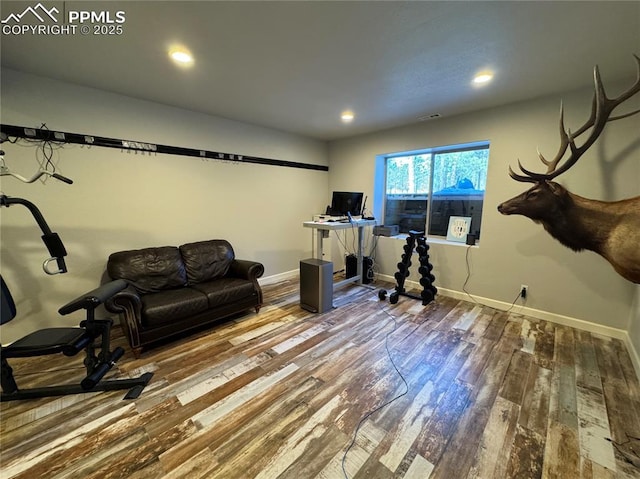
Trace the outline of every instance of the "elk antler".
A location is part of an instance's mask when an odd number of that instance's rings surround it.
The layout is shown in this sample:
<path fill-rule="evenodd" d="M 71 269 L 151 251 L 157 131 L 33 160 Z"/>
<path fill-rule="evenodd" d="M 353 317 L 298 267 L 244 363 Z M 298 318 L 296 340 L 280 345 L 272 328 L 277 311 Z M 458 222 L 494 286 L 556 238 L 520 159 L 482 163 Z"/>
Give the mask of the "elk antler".
<path fill-rule="evenodd" d="M 640 109 L 614 117 L 609 117 L 614 109 L 622 103 L 640 91 L 640 58 L 634 55 L 637 65 L 637 78 L 634 84 L 615 99 L 607 98 L 597 65 L 594 69 L 594 79 L 595 87 L 590 118 L 574 133 L 565 129 L 563 107 L 561 102 L 559 126 L 561 142 L 559 150 L 553 160 L 549 161 L 538 151 L 539 158 L 547 167 L 546 173 L 535 173 L 524 168 L 518 159 L 518 166 L 524 175 L 515 173 L 509 166 L 509 176 L 518 181 L 534 183 L 551 180 L 570 169 L 597 139 L 602 132 L 607 122 L 625 118 L 640 112 Z M 574 140 L 591 127 L 591 133 L 582 145 L 578 147 Z M 558 164 L 565 155 L 568 147 L 570 151 L 570 155 L 558 169 Z"/>

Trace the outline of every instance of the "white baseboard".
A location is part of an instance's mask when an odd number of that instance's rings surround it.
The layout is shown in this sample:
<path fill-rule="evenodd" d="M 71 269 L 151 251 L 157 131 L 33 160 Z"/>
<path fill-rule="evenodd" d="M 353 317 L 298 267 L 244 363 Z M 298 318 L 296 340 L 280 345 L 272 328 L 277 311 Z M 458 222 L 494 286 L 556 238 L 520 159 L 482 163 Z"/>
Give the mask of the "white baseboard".
<path fill-rule="evenodd" d="M 640 381 L 640 355 L 638 351 L 635 347 L 627 332 L 624 341 L 633 364 L 637 375 Z"/>
<path fill-rule="evenodd" d="M 585 331 L 617 339 L 623 341 L 631 358 L 638 379 L 640 379 L 640 357 L 639 353 L 634 346 L 629 335 L 628 331 L 582 320 L 575 318 L 532 308 L 520 305 L 517 305 L 512 308 L 512 312 L 520 314 Z M 511 307 L 510 303 L 499 301 L 492 299 L 472 295 L 477 302 L 496 309 L 506 310 Z M 458 291 L 438 287 L 438 294 L 458 299 L 470 301 L 471 299 L 466 293 Z M 406 285 L 412 288 L 420 289 L 421 285 L 418 282 L 407 280 Z M 383 280 L 395 283 L 395 277 L 379 274 L 378 277 Z"/>
<path fill-rule="evenodd" d="M 292 279 L 299 275 L 299 270 L 295 269 L 287 272 L 279 273 L 274 275 L 263 277 L 258 279 L 258 283 L 262 286 L 274 284 L 283 281 Z"/>

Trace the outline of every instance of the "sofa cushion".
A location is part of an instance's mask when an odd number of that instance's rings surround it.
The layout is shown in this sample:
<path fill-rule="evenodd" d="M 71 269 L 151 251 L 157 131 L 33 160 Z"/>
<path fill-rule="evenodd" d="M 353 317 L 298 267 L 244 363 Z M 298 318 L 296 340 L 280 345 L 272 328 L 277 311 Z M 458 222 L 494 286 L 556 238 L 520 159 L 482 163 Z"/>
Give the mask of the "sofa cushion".
<path fill-rule="evenodd" d="M 192 286 L 192 288 L 202 292 L 206 295 L 209 303 L 209 307 L 213 308 L 239 301 L 256 294 L 254 285 L 251 281 L 243 279 L 242 278 L 220 278 L 209 282 L 201 283 Z"/>
<path fill-rule="evenodd" d="M 142 307 L 142 322 L 145 327 L 151 327 L 172 322 L 176 322 L 184 318 L 192 316 L 208 309 L 209 305 L 206 295 L 199 291 L 189 288 L 182 288 L 173 290 L 167 290 L 157 293 L 147 294 L 141 297 Z"/>
<path fill-rule="evenodd" d="M 172 246 L 156 247 L 118 252 L 110 255 L 107 268 L 109 276 L 113 279 L 123 279 L 135 287 L 138 292 L 144 294 L 185 286 L 187 282 L 187 276 L 179 249 Z"/>
<path fill-rule="evenodd" d="M 231 264 L 235 257 L 233 249 L 230 243 L 225 240 L 209 240 L 185 244 L 179 247 L 186 269 L 188 283 L 192 285 L 208 281 L 225 276 L 227 273 Z"/>

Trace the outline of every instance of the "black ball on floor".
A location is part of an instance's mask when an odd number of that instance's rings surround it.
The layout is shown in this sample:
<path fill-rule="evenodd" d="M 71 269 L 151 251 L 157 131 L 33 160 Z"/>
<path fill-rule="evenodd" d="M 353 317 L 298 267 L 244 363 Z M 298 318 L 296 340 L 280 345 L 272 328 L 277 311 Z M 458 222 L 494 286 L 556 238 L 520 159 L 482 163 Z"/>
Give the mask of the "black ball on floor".
<path fill-rule="evenodd" d="M 380 289 L 378 293 L 379 300 L 385 301 L 384 300 L 386 299 L 387 291 L 383 289 Z"/>
<path fill-rule="evenodd" d="M 391 304 L 395 304 L 397 303 L 399 298 L 399 295 L 396 291 L 389 296 L 389 300 Z"/>

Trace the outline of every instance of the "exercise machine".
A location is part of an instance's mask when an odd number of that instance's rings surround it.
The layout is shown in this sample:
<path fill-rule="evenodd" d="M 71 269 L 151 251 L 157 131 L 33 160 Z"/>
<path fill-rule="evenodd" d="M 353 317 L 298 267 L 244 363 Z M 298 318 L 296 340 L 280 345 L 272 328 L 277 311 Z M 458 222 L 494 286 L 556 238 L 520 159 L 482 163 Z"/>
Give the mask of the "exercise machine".
<path fill-rule="evenodd" d="M 396 284 L 395 289 L 389 296 L 389 302 L 394 305 L 399 301 L 399 296 L 405 296 L 414 299 L 421 300 L 425 306 L 435 299 L 437 289 L 433 284 L 435 277 L 432 273 L 433 266 L 429 261 L 429 256 L 428 254 L 429 246 L 426 242 L 424 231 L 419 231 L 411 230 L 403 248 L 404 252 L 401 257 L 401 262 L 397 263 L 398 270 L 395 274 Z M 423 287 L 422 292 L 418 295 L 407 292 L 404 286 L 406 279 L 410 274 L 411 259 L 414 247 L 419 256 L 419 261 L 420 265 L 417 271 L 421 274 L 420 283 Z M 381 288 L 378 295 L 380 300 L 386 300 L 387 291 Z"/>
<path fill-rule="evenodd" d="M 95 309 L 118 292 L 126 288 L 127 284 L 124 280 L 116 280 L 105 284 L 69 302 L 58 310 L 59 314 L 65 315 L 84 309 L 87 318 L 80 322 L 79 327 L 63 328 L 49 328 L 35 331 L 7 346 L 0 345 L 0 384 L 2 388 L 1 401 L 8 401 L 82 393 L 128 389 L 124 399 L 133 399 L 137 398 L 153 376 L 153 373 L 145 373 L 136 378 L 102 380 L 124 353 L 122 347 L 110 348 L 110 331 L 113 323 L 112 319 L 95 319 Z M 85 350 L 84 365 L 86 369 L 86 376 L 77 384 L 66 384 L 28 389 L 19 389 L 7 359 L 60 354 L 73 356 Z M 42 239 L 51 256 L 43 264 L 44 272 L 50 275 L 66 273 L 67 269 L 64 259 L 66 251 L 58 234 L 51 231 L 39 209 L 31 202 L 22 198 L 8 197 L 0 193 L 0 207 L 9 207 L 13 205 L 21 205 L 29 210 L 43 233 Z M 0 324 L 4 324 L 16 318 L 16 306 L 8 287 L 0 274 Z"/>

